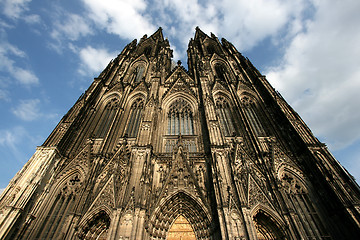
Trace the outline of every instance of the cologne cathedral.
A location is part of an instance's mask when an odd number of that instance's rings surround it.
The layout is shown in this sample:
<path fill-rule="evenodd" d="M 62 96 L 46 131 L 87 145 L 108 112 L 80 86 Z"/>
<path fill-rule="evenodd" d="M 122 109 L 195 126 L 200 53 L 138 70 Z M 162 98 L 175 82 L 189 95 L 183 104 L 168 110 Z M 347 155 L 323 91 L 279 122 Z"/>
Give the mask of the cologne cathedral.
<path fill-rule="evenodd" d="M 0 239 L 75 239 L 120 240 L 229 239 L 234 240 L 317 239 L 360 239 L 360 190 L 353 178 L 330 153 L 325 145 L 316 138 L 300 117 L 257 69 L 227 40 L 207 35 L 198 28 L 188 46 L 188 70 L 180 62 L 173 64 L 172 51 L 160 28 L 152 35 L 131 42 L 108 65 L 61 120 L 43 144 L 11 181 L 0 197 Z"/>

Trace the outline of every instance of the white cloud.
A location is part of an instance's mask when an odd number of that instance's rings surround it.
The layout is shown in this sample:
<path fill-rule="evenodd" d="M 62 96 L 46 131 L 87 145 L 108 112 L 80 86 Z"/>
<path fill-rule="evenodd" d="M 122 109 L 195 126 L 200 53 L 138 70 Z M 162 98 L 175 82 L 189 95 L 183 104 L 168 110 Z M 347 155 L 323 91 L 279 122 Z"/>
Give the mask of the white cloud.
<path fill-rule="evenodd" d="M 81 65 L 79 71 L 81 75 L 87 76 L 93 74 L 98 73 L 106 67 L 106 66 L 110 61 L 110 60 L 116 56 L 116 53 L 112 53 L 108 52 L 108 50 L 104 48 L 101 48 L 97 49 L 90 46 L 87 46 L 79 51 L 79 56 L 81 61 Z"/>
<path fill-rule="evenodd" d="M 30 0 L 5 0 L 2 2 L 3 8 L 3 12 L 7 17 L 15 19 L 20 18 L 23 13 L 28 10 L 28 4 L 32 1 Z"/>
<path fill-rule="evenodd" d="M 71 41 L 77 40 L 81 37 L 86 36 L 90 34 L 92 34 L 92 30 L 86 18 L 82 17 L 79 15 L 66 13 L 60 21 L 60 17 L 54 24 L 54 28 L 52 32 L 51 31 L 51 36 L 53 39 L 60 40 L 65 38 L 68 39 L 73 40 Z"/>
<path fill-rule="evenodd" d="M 271 83 L 279 90 L 301 115 L 315 132 L 315 135 L 322 137 L 334 149 L 346 147 L 360 137 L 360 129 L 358 125 L 360 121 L 360 114 L 358 105 L 360 101 L 360 95 L 358 91 L 360 87 L 360 70 L 359 66 L 360 58 L 360 32 L 356 30 L 360 24 L 360 16 L 357 11 L 360 7 L 360 2 L 348 0 L 331 2 L 323 1 L 318 2 L 316 14 L 314 20 L 307 23 L 306 30 L 296 35 L 287 50 L 281 66 L 276 68 L 270 69 L 267 75 Z"/>
<path fill-rule="evenodd" d="M 12 111 L 16 116 L 25 121 L 31 121 L 37 119 L 42 115 L 40 112 L 40 106 L 39 108 L 40 100 L 38 99 L 31 99 L 29 100 L 21 100 L 19 105 L 14 109 Z"/>
<path fill-rule="evenodd" d="M 106 29 L 108 33 L 116 34 L 123 38 L 130 39 L 136 38 L 143 35 L 144 33 L 148 33 L 152 32 L 157 29 L 151 23 L 150 16 L 146 15 L 146 10 L 147 6 L 146 1 L 142 0 L 124 0 L 120 1 L 116 0 L 104 0 L 100 1 L 94 0 L 82 0 L 89 11 L 87 14 L 95 23 L 99 28 Z"/>
<path fill-rule="evenodd" d="M 31 70 L 22 68 L 16 65 L 15 60 L 17 58 L 25 58 L 26 54 L 22 51 L 16 47 L 12 45 L 7 42 L 0 42 L 0 71 L 7 73 L 11 76 L 16 79 L 18 83 L 22 84 L 23 86 L 27 86 L 34 85 L 39 83 L 39 79 L 38 78 Z"/>

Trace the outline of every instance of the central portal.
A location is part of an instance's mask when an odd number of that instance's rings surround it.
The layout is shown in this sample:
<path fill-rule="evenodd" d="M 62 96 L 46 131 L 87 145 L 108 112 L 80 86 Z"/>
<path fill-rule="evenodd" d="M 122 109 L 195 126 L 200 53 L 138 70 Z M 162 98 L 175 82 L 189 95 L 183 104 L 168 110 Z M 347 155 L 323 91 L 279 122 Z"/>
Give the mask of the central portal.
<path fill-rule="evenodd" d="M 186 218 L 181 215 L 179 215 L 172 225 L 168 233 L 167 240 L 196 240 L 195 234 L 190 224 Z"/>

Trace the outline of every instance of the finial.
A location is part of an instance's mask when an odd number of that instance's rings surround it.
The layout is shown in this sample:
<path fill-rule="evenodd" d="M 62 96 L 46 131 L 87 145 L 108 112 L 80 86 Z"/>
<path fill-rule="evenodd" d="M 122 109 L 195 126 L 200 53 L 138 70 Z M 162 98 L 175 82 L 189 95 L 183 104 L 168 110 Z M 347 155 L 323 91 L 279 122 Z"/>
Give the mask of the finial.
<path fill-rule="evenodd" d="M 181 66 L 182 63 L 181 60 L 178 60 L 177 63 L 178 66 Z"/>

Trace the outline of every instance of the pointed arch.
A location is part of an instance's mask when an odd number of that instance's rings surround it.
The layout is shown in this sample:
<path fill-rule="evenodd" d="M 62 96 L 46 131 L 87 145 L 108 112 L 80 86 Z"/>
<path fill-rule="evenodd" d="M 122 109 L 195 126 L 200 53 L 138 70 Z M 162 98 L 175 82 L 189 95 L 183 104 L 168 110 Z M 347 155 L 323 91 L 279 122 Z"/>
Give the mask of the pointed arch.
<path fill-rule="evenodd" d="M 40 239 L 51 239 L 60 234 L 64 223 L 66 218 L 71 211 L 73 211 L 77 198 L 77 194 L 81 186 L 81 182 L 83 181 L 83 177 L 78 169 L 71 169 L 65 173 L 60 176 L 51 189 L 49 193 L 47 193 L 47 199 L 43 203 L 40 209 L 41 213 L 39 215 L 38 219 L 40 220 L 36 229 L 38 229 L 31 238 Z"/>
<path fill-rule="evenodd" d="M 189 103 L 185 100 L 181 98 L 178 98 L 172 102 L 167 113 L 167 135 L 194 135 L 194 129 L 193 112 Z"/>
<path fill-rule="evenodd" d="M 143 98 L 139 97 L 137 97 L 132 103 L 130 107 L 129 116 L 127 123 L 127 127 L 125 133 L 127 136 L 132 138 L 137 137 L 143 113 L 144 107 L 144 103 Z"/>
<path fill-rule="evenodd" d="M 240 97 L 241 105 L 242 108 L 250 125 L 256 136 L 263 137 L 261 136 L 266 136 L 266 133 L 264 129 L 263 125 L 261 121 L 260 115 L 257 104 L 256 98 L 255 98 L 250 94 L 243 93 Z"/>
<path fill-rule="evenodd" d="M 259 240 L 279 240 L 286 239 L 286 236 L 285 225 L 281 218 L 272 210 L 261 204 L 258 204 L 252 209 L 251 214 L 253 222 L 257 231 L 257 236 Z"/>
<path fill-rule="evenodd" d="M 285 164 L 279 168 L 278 174 L 278 178 L 282 186 L 283 193 L 285 196 L 285 202 L 289 209 L 295 213 L 298 219 L 296 222 L 297 227 L 302 234 L 304 238 L 318 238 L 320 239 L 326 236 L 326 231 L 324 225 L 320 219 L 318 211 L 312 201 L 311 196 L 311 189 L 307 181 L 302 173 L 297 169 L 291 166 Z"/>
<path fill-rule="evenodd" d="M 178 139 L 181 134 L 182 138 L 182 142 L 189 152 L 196 152 L 198 149 L 198 138 L 199 128 L 198 123 L 199 121 L 197 109 L 197 101 L 190 94 L 182 93 L 178 93 L 172 94 L 164 100 L 162 105 L 163 107 L 162 122 L 165 124 L 162 124 L 163 152 L 172 152 L 175 148 L 178 143 Z"/>
<path fill-rule="evenodd" d="M 105 207 L 101 207 L 103 208 L 95 209 L 98 211 L 93 211 L 89 214 L 84 216 L 83 220 L 80 222 L 79 226 L 78 231 L 76 234 L 77 239 L 85 239 L 92 240 L 103 239 L 107 239 L 108 229 L 109 231 L 111 220 L 111 215 L 106 211 L 109 210 Z"/>
<path fill-rule="evenodd" d="M 178 192 L 161 201 L 160 205 L 156 208 L 153 214 L 150 218 L 148 232 L 151 239 L 166 239 L 169 230 L 172 224 L 175 220 L 180 215 L 184 216 L 188 221 L 195 233 L 196 239 L 210 239 L 211 233 L 211 218 L 208 212 L 204 206 L 188 194 L 183 191 L 178 191 Z"/>
<path fill-rule="evenodd" d="M 224 136 L 232 136 L 237 133 L 236 132 L 235 128 L 233 112 L 231 106 L 231 104 L 229 100 L 225 95 L 221 94 L 217 94 L 215 97 L 215 108 L 216 114 L 220 124 Z"/>
<path fill-rule="evenodd" d="M 130 82 L 134 83 L 138 83 L 142 81 L 144 79 L 148 65 L 146 57 L 142 56 L 140 56 L 138 60 L 134 62 L 131 66 L 130 81 Z"/>
<path fill-rule="evenodd" d="M 230 66 L 221 58 L 216 54 L 213 55 L 213 61 L 212 59 L 211 64 L 214 76 L 214 80 L 218 80 L 221 82 L 226 82 L 229 81 L 230 83 L 233 78 L 232 72 Z"/>
<path fill-rule="evenodd" d="M 102 105 L 100 108 L 100 114 L 94 133 L 96 138 L 102 138 L 106 137 L 117 115 L 119 108 L 119 101 L 117 97 L 114 96 L 112 97 L 104 100 Z"/>

